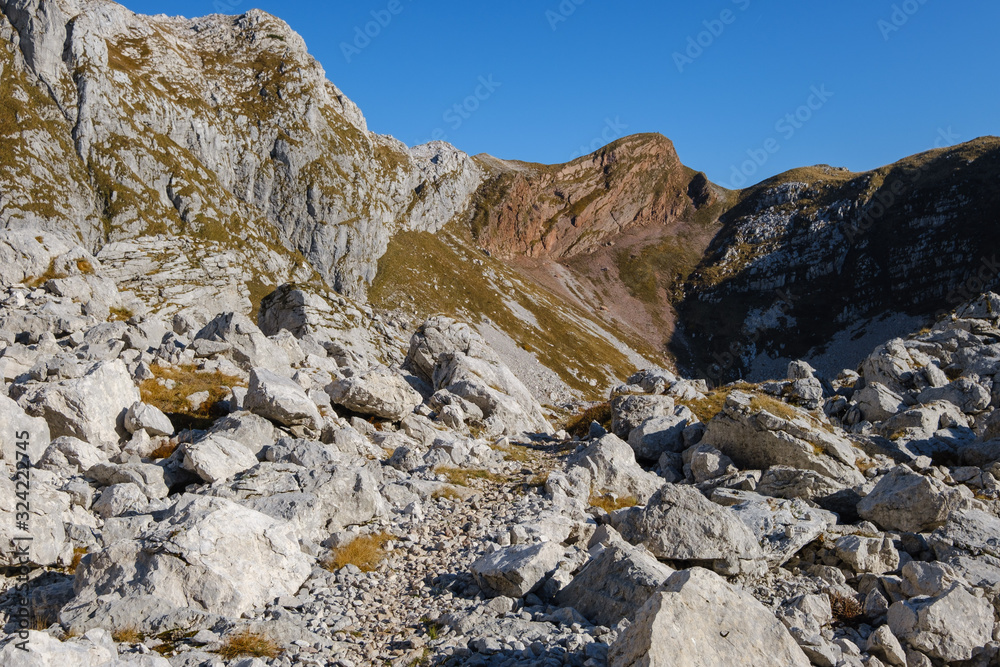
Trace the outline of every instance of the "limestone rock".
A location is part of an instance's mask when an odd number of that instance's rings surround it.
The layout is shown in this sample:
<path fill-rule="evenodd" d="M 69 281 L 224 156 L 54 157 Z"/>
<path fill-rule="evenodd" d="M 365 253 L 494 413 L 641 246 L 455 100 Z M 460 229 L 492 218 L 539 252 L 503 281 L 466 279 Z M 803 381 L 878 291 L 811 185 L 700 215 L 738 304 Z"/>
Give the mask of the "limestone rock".
<path fill-rule="evenodd" d="M 609 667 L 700 667 L 704 665 L 780 665 L 788 667 L 809 667 L 810 662 L 782 624 L 762 605 L 750 595 L 727 584 L 724 579 L 706 570 L 696 568 L 676 573 L 669 578 L 661 591 L 654 594 L 639 612 L 634 622 L 613 644 L 609 653 Z"/>
<path fill-rule="evenodd" d="M 257 367 L 262 367 L 282 375 L 290 375 L 289 359 L 287 353 L 266 337 L 260 329 L 244 315 L 232 312 L 219 314 L 196 334 L 195 338 L 230 344 L 229 354 L 234 362 L 247 371 Z"/>
<path fill-rule="evenodd" d="M 541 584 L 544 577 L 555 570 L 563 556 L 563 549 L 558 545 L 551 542 L 544 542 L 531 545 L 517 545 L 504 548 L 482 557 L 472 565 L 472 572 L 481 588 L 492 597 L 499 595 L 517 599 L 525 596 Z"/>
<path fill-rule="evenodd" d="M 130 407 L 126 413 L 124 423 L 125 427 L 131 434 L 141 429 L 151 436 L 171 436 L 174 432 L 174 428 L 170 420 L 164 413 L 154 406 L 148 405 L 138 401 Z"/>
<path fill-rule="evenodd" d="M 918 474 L 903 466 L 897 466 L 881 479 L 872 491 L 859 504 L 858 511 L 861 516 L 887 530 L 918 532 L 930 531 L 942 524 L 952 510 L 962 507 L 968 502 L 957 490 L 948 487 L 936 479 Z"/>
<path fill-rule="evenodd" d="M 660 562 L 643 548 L 632 546 L 618 536 L 592 549 L 592 558 L 574 578 L 570 584 L 561 590 L 557 596 L 557 604 L 574 608 L 593 622 L 612 628 L 625 618 L 632 619 L 635 614 L 674 571 Z"/>
<path fill-rule="evenodd" d="M 303 425 L 315 429 L 323 422 L 316 405 L 301 387 L 293 381 L 263 368 L 253 368 L 250 372 L 250 381 L 244 404 L 246 410 L 286 426 Z"/>
<path fill-rule="evenodd" d="M 943 595 L 932 598 L 920 597 L 894 603 L 889 609 L 888 623 L 894 635 L 930 657 L 949 662 L 956 662 L 970 659 L 976 650 L 982 648 L 992 639 L 993 625 L 993 609 L 987 600 L 973 595 L 961 587 L 954 587 Z"/>
<path fill-rule="evenodd" d="M 52 383 L 44 383 L 24 387 L 17 401 L 30 415 L 43 417 L 49 425 L 52 437 L 73 436 L 109 451 L 117 451 L 121 440 L 127 433 L 124 423 L 126 411 L 141 398 L 124 363 L 118 360 L 107 362 L 99 362 L 91 366 L 83 377 Z"/>
<path fill-rule="evenodd" d="M 845 486 L 852 486 L 863 482 L 864 478 L 855 466 L 860 455 L 846 440 L 825 430 L 808 414 L 785 404 L 779 409 L 784 416 L 771 413 L 780 411 L 768 403 L 760 404 L 753 396 L 734 390 L 728 397 L 722 413 L 710 422 L 701 443 L 713 446 L 728 456 L 741 468 L 766 469 L 772 466 L 783 466 L 816 471 Z"/>
<path fill-rule="evenodd" d="M 603 495 L 610 494 L 622 499 L 630 497 L 643 504 L 665 483 L 663 479 L 642 469 L 636 461 L 633 451 L 628 445 L 613 434 L 608 434 L 588 445 L 585 449 L 568 459 L 568 469 L 578 469 L 590 479 L 585 490 L 586 495 Z"/>
<path fill-rule="evenodd" d="M 854 535 L 848 535 L 840 538 L 836 541 L 835 548 L 838 557 L 849 565 L 857 573 L 867 573 L 879 575 L 895 571 L 899 567 L 900 559 L 899 554 L 890 538 L 871 538 Z"/>
<path fill-rule="evenodd" d="M 713 569 L 728 574 L 760 571 L 765 556 L 753 532 L 729 509 L 712 503 L 694 488 L 669 484 L 654 493 L 646 507 L 635 507 L 617 511 L 609 515 L 609 522 L 628 542 L 645 546 L 652 554 L 661 559 L 711 564 Z"/>
<path fill-rule="evenodd" d="M 74 588 L 80 601 L 92 600 L 101 595 L 112 595 L 122 598 L 152 593 L 178 607 L 189 607 L 223 615 L 238 616 L 256 605 L 260 605 L 282 595 L 294 595 L 311 571 L 311 560 L 299 550 L 297 533 L 288 524 L 224 499 L 193 496 L 185 496 L 180 499 L 169 517 L 135 539 L 120 541 L 84 558 L 77 572 Z"/>
<path fill-rule="evenodd" d="M 338 380 L 325 388 L 333 402 L 355 412 L 397 422 L 413 412 L 414 408 L 422 402 L 422 396 L 407 383 L 403 377 L 386 368 L 377 368 L 362 375 Z"/>
<path fill-rule="evenodd" d="M 432 385 L 435 391 L 443 389 L 474 404 L 482 411 L 485 420 L 493 419 L 499 423 L 502 434 L 515 435 L 525 432 L 552 433 L 553 429 L 544 416 L 538 402 L 526 387 L 500 359 L 480 335 L 469 326 L 444 317 L 435 317 L 425 322 L 411 338 L 410 347 L 404 366 Z"/>
<path fill-rule="evenodd" d="M 182 467 L 195 474 L 204 481 L 210 483 L 231 479 L 234 475 L 257 465 L 257 459 L 244 444 L 220 435 L 211 434 L 194 443 L 187 443 L 182 446 Z"/>

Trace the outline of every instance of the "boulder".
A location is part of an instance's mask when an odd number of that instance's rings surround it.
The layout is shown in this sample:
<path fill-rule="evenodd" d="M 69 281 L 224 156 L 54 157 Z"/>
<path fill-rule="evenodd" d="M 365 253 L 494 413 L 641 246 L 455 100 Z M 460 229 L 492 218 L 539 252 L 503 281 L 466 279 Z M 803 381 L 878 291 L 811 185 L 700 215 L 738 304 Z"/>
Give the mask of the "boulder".
<path fill-rule="evenodd" d="M 635 614 L 667 579 L 674 573 L 673 569 L 661 563 L 645 549 L 633 546 L 616 535 L 603 544 L 597 545 L 591 550 L 591 559 L 566 587 L 561 590 L 556 597 L 557 604 L 574 608 L 595 624 L 614 627 L 623 619 L 633 619 Z"/>
<path fill-rule="evenodd" d="M 993 639 L 993 607 L 985 598 L 975 596 L 960 586 L 956 586 L 938 597 L 919 597 L 894 603 L 888 610 L 888 624 L 894 635 L 928 656 L 950 663 L 968 660 Z"/>
<path fill-rule="evenodd" d="M 643 545 L 658 559 L 689 562 L 697 564 L 709 563 L 714 570 L 727 574 L 761 571 L 765 555 L 751 529 L 730 509 L 713 503 L 692 487 L 667 484 L 654 494 L 645 507 L 634 507 L 613 512 L 608 516 L 609 523 L 630 543 Z"/>
<path fill-rule="evenodd" d="M 906 409 L 906 405 L 903 398 L 885 386 L 877 382 L 872 382 L 854 394 L 853 399 L 861 413 L 862 419 L 871 422 L 881 422 Z"/>
<path fill-rule="evenodd" d="M 137 402 L 130 406 L 125 416 L 124 424 L 129 433 L 133 433 L 144 429 L 149 436 L 171 436 L 174 432 L 174 428 L 169 418 L 156 407 L 141 402 Z"/>
<path fill-rule="evenodd" d="M 776 566 L 783 565 L 803 548 L 837 523 L 837 516 L 831 512 L 811 506 L 807 502 L 797 499 L 778 500 L 743 491 L 740 495 L 743 501 L 730 507 L 731 511 L 753 532 L 769 564 Z"/>
<path fill-rule="evenodd" d="M 893 572 L 900 566 L 900 556 L 891 539 L 885 537 L 881 538 L 872 538 L 855 535 L 847 535 L 837 539 L 835 546 L 837 556 L 859 574 L 865 573 L 879 575 Z"/>
<path fill-rule="evenodd" d="M 907 667 L 906 654 L 901 644 L 888 625 L 882 625 L 868 637 L 866 650 L 871 654 L 876 656 L 889 665 L 896 667 Z"/>
<path fill-rule="evenodd" d="M 24 651 L 20 647 L 22 639 L 13 638 L 0 649 L 0 663 L 7 667 L 92 667 L 96 665 L 120 665 L 129 664 L 118 660 L 118 652 L 110 633 L 102 629 L 92 629 L 83 636 L 62 642 L 46 633 L 32 630 L 28 630 L 23 641 Z M 169 667 L 169 661 L 158 656 L 143 664 L 143 667 Z"/>
<path fill-rule="evenodd" d="M 126 437 L 125 416 L 129 408 L 141 399 L 124 362 L 117 360 L 95 363 L 87 369 L 83 377 L 55 382 L 28 385 L 20 388 L 18 402 L 28 414 L 46 419 L 52 437 L 71 436 L 84 440 L 105 450 L 117 452 L 122 438 Z"/>
<path fill-rule="evenodd" d="M 652 596 L 638 613 L 635 620 L 610 647 L 608 663 L 610 667 L 702 667 L 710 665 L 780 665 L 784 667 L 810 667 L 810 661 L 775 616 L 749 594 L 730 585 L 722 578 L 707 570 L 697 568 L 673 574 L 665 583 L 663 589 Z"/>
<path fill-rule="evenodd" d="M 404 367 L 431 385 L 435 391 L 443 389 L 477 406 L 482 412 L 486 421 L 495 423 L 498 434 L 517 435 L 523 433 L 552 433 L 553 429 L 545 418 L 540 405 L 528 389 L 501 360 L 484 339 L 469 326 L 444 317 L 434 317 L 425 322 L 412 337 Z"/>
<path fill-rule="evenodd" d="M 490 597 L 503 596 L 516 599 L 523 597 L 540 586 L 544 578 L 556 569 L 563 556 L 563 548 L 552 542 L 542 542 L 530 545 L 516 545 L 500 549 L 479 559 L 473 563 L 471 570 L 479 586 Z"/>
<path fill-rule="evenodd" d="M 327 386 L 326 390 L 333 402 L 359 414 L 371 415 L 385 420 L 398 421 L 410 414 L 423 400 L 422 396 L 408 384 L 404 378 L 382 366 L 362 375 L 338 380 Z"/>
<path fill-rule="evenodd" d="M 319 428 L 322 423 L 322 418 L 316 405 L 301 387 L 293 381 L 263 368 L 251 368 L 248 390 L 243 405 L 246 410 L 286 426 L 302 425 L 314 429 Z"/>
<path fill-rule="evenodd" d="M 897 530 L 911 532 L 923 532 L 932 530 L 943 524 L 951 511 L 965 506 L 968 501 L 958 490 L 947 486 L 938 480 L 917 473 L 904 466 L 897 466 L 881 479 L 875 487 L 858 505 L 858 511 L 861 517 L 874 523 L 885 530 Z"/>
<path fill-rule="evenodd" d="M 742 469 L 766 469 L 772 466 L 783 466 L 819 472 L 845 487 L 864 483 L 864 478 L 856 466 L 856 461 L 864 455 L 852 447 L 850 442 L 828 431 L 810 414 L 783 403 L 754 396 L 734 390 L 727 398 L 722 412 L 709 423 L 701 443 L 711 445 L 728 456 Z"/>
<path fill-rule="evenodd" d="M 937 401 L 945 401 L 956 406 L 963 412 L 967 414 L 974 414 L 982 412 L 989 407 L 991 400 L 991 392 L 980 384 L 967 377 L 961 377 L 943 387 L 925 389 L 919 394 L 918 399 L 921 403 L 929 403 Z"/>
<path fill-rule="evenodd" d="M 589 488 L 585 490 L 588 500 L 590 495 L 612 495 L 618 498 L 634 498 L 636 502 L 644 503 L 666 482 L 662 478 L 641 468 L 636 461 L 633 450 L 624 442 L 613 434 L 608 434 L 588 445 L 584 450 L 571 456 L 568 461 L 568 470 L 577 469 L 589 476 Z"/>
<path fill-rule="evenodd" d="M 267 419 L 249 412 L 237 412 L 217 420 L 211 426 L 209 433 L 237 441 L 249 449 L 258 458 L 265 447 L 273 444 L 278 437 L 274 425 Z"/>
<path fill-rule="evenodd" d="M 785 466 L 773 466 L 762 473 L 760 481 L 757 486 L 756 492 L 762 495 L 790 499 L 812 500 L 829 496 L 843 489 L 840 485 L 830 478 L 818 472 L 811 470 L 802 470 Z"/>
<path fill-rule="evenodd" d="M 13 468 L 17 462 L 26 458 L 31 465 L 37 464 L 51 443 L 49 426 L 44 418 L 30 416 L 13 400 L 0 393 L 0 433 L 4 434 L 0 439 L 0 459 L 8 462 Z"/>
<path fill-rule="evenodd" d="M 84 602 L 102 596 L 125 598 L 148 594 L 155 595 L 177 607 L 188 607 L 222 615 L 235 617 L 284 595 L 293 596 L 312 571 L 312 560 L 299 550 L 299 536 L 289 524 L 225 499 L 187 495 L 180 498 L 169 516 L 135 539 L 118 541 L 98 552 L 85 556 L 77 570 L 74 587 L 79 602 Z"/>
<path fill-rule="evenodd" d="M 117 484 L 132 483 L 139 487 L 150 500 L 166 498 L 169 492 L 168 475 L 165 467 L 161 465 L 131 461 L 120 465 L 106 462 L 99 463 L 85 470 L 85 476 L 105 486 Z"/>
<path fill-rule="evenodd" d="M 248 448 L 239 442 L 220 435 L 210 434 L 196 442 L 182 445 L 182 468 L 193 473 L 206 482 L 213 483 L 230 479 L 238 473 L 250 469 L 258 464 L 258 460 Z"/>
<path fill-rule="evenodd" d="M 629 438 L 632 431 L 638 428 L 647 420 L 657 417 L 665 417 L 673 415 L 675 404 L 674 398 L 670 396 L 658 395 L 638 395 L 626 394 L 616 396 L 611 400 L 612 414 L 612 432 L 624 439 Z"/>
<path fill-rule="evenodd" d="M 387 513 L 387 505 L 379 491 L 380 481 L 368 469 L 340 464 L 328 464 L 308 469 L 292 463 L 262 463 L 249 474 L 240 477 L 226 485 L 214 485 L 207 493 L 232 500 L 290 525 L 304 538 L 320 544 L 333 533 L 353 525 L 362 525 Z"/>
<path fill-rule="evenodd" d="M 112 485 L 102 490 L 98 499 L 93 503 L 92 510 L 103 518 L 116 517 L 129 512 L 144 512 L 148 505 L 148 498 L 138 486 L 133 483 L 125 483 Z"/>
<path fill-rule="evenodd" d="M 991 513 L 978 509 L 964 508 L 949 513 L 942 525 L 931 534 L 928 541 L 938 555 L 942 559 L 958 554 L 980 555 L 985 554 L 1000 557 L 1000 518 Z"/>
<path fill-rule="evenodd" d="M 29 562 L 39 566 L 51 566 L 68 563 L 72 556 L 72 546 L 66 532 L 64 520 L 71 509 L 71 496 L 59 489 L 61 481 L 57 476 L 46 471 L 32 470 L 31 474 L 27 522 L 32 540 L 28 543 L 15 541 L 19 537 L 25 537 L 25 531 L 18 528 L 18 522 L 24 519 L 25 505 L 16 494 L 24 492 L 24 487 L 15 484 L 24 477 L 14 477 L 14 466 L 0 461 L 0 567 L 14 567 L 21 564 L 21 548 L 27 548 L 26 558 Z"/>
<path fill-rule="evenodd" d="M 635 452 L 637 459 L 647 461 L 657 461 L 664 452 L 679 453 L 688 447 L 683 436 L 686 428 L 699 420 L 686 406 L 679 406 L 672 409 L 670 414 L 663 416 L 655 416 L 642 421 L 639 426 L 631 430 L 627 435 L 629 444 Z"/>
<path fill-rule="evenodd" d="M 218 315 L 201 329 L 195 336 L 195 340 L 202 339 L 215 342 L 229 344 L 229 349 L 225 354 L 244 370 L 248 371 L 256 367 L 262 367 L 282 375 L 291 376 L 290 361 L 286 352 L 271 340 L 246 316 L 238 313 L 229 312 Z"/>

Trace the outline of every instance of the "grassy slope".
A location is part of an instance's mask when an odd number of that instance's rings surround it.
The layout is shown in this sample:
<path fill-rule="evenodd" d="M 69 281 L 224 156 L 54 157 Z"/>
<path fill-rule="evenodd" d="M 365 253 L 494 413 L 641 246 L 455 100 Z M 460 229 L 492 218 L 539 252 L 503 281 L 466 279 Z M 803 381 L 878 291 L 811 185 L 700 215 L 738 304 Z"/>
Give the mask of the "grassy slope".
<path fill-rule="evenodd" d="M 468 232 L 453 224 L 437 236 L 422 232 L 406 232 L 396 235 L 379 263 L 379 272 L 370 291 L 371 303 L 377 307 L 410 309 L 421 317 L 442 313 L 474 324 L 488 319 L 514 339 L 522 349 L 532 352 L 541 364 L 555 371 L 566 384 L 589 400 L 601 397 L 610 379 L 628 375 L 635 368 L 626 355 L 607 340 L 593 324 L 587 313 L 567 305 L 554 295 L 522 277 L 502 263 L 476 250 Z M 529 312 L 536 322 L 515 313 L 520 307 Z M 636 350 L 655 359 L 655 351 L 647 348 Z"/>

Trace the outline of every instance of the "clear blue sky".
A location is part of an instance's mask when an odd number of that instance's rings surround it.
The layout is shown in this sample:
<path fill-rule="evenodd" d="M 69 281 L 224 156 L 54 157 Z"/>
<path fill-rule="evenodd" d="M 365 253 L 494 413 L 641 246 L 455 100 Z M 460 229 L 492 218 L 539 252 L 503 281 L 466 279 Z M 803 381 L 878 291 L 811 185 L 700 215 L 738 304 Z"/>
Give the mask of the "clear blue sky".
<path fill-rule="evenodd" d="M 987 0 L 841 0 L 837 2 L 741 0 L 712 0 L 708 2 L 577 0 L 474 2 L 454 0 L 366 0 L 310 2 L 289 0 L 128 0 L 124 4 L 136 12 L 197 16 L 225 9 L 236 15 L 256 6 L 285 20 L 301 34 L 332 80 L 362 108 L 372 130 L 392 135 L 413 146 L 440 135 L 466 152 L 546 163 L 563 162 L 622 133 L 659 132 L 673 139 L 683 161 L 723 185 L 738 185 L 734 167 L 754 182 L 793 167 L 825 163 L 863 171 L 939 145 L 1000 133 L 1000 90 L 997 86 L 1000 56 L 996 40 L 1000 3 Z M 355 39 L 366 26 L 373 39 Z"/>

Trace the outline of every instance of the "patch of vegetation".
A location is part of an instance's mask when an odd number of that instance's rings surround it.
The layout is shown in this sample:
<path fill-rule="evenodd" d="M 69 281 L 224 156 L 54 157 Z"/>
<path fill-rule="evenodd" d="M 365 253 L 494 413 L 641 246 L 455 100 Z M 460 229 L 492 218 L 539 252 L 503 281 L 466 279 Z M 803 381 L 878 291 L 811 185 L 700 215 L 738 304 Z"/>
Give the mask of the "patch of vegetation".
<path fill-rule="evenodd" d="M 78 258 L 75 263 L 78 270 L 81 274 L 86 275 L 90 275 L 96 272 L 92 264 L 90 261 L 83 258 Z"/>
<path fill-rule="evenodd" d="M 758 394 L 753 394 L 751 402 L 751 408 L 760 411 L 765 411 L 777 417 L 790 421 L 802 418 L 804 414 L 791 406 L 781 401 L 766 395 Z"/>
<path fill-rule="evenodd" d="M 482 480 L 496 484 L 504 483 L 508 479 L 484 469 L 468 469 L 444 466 L 435 468 L 435 473 L 444 475 L 449 483 L 455 486 L 469 487 L 473 480 Z"/>
<path fill-rule="evenodd" d="M 392 535 L 385 533 L 359 536 L 346 545 L 332 549 L 330 555 L 323 563 L 323 567 L 330 571 L 335 572 L 348 565 L 354 565 L 364 572 L 373 572 L 385 558 L 387 554 L 385 547 L 388 542 L 394 539 Z"/>
<path fill-rule="evenodd" d="M 83 557 L 87 554 L 87 549 L 83 547 L 75 547 L 73 551 L 73 557 L 66 571 L 70 574 L 75 574 Z"/>
<path fill-rule="evenodd" d="M 556 372 L 567 385 L 589 399 L 601 397 L 609 377 L 623 377 L 635 371 L 634 366 L 621 351 L 588 325 L 592 315 L 574 308 L 537 285 L 529 285 L 502 263 L 468 249 L 474 246 L 467 229 L 456 229 L 453 224 L 449 231 L 436 235 L 423 232 L 401 232 L 393 238 L 386 253 L 379 261 L 378 274 L 369 291 L 372 304 L 389 310 L 400 306 L 411 309 L 421 317 L 441 314 L 474 324 L 487 321 L 510 336 L 520 347 L 529 346 L 540 363 Z M 651 348 L 639 350 L 655 359 L 659 354 Z M 520 307 L 530 312 L 531 319 L 524 316 Z"/>
<path fill-rule="evenodd" d="M 246 385 L 242 379 L 215 371 L 200 370 L 196 365 L 190 364 L 177 367 L 155 365 L 151 367 L 155 377 L 141 382 L 140 391 L 143 402 L 155 406 L 168 415 L 176 428 L 207 428 L 216 419 L 225 414 L 219 403 L 226 399 L 232 387 Z M 209 398 L 197 408 L 192 408 L 187 397 L 200 392 L 208 392 Z M 174 383 L 171 389 L 159 381 L 168 380 Z"/>
<path fill-rule="evenodd" d="M 462 495 L 452 486 L 445 486 L 434 491 L 431 495 L 432 499 L 447 499 L 457 501 L 462 499 Z"/>
<path fill-rule="evenodd" d="M 529 448 L 522 445 L 514 444 L 505 446 L 498 445 L 493 448 L 500 451 L 504 454 L 506 460 L 522 463 L 531 463 L 534 459 Z"/>
<path fill-rule="evenodd" d="M 179 441 L 171 439 L 171 440 L 153 450 L 149 455 L 149 458 L 153 460 L 159 460 L 169 458 L 176 451 L 180 444 Z"/>
<path fill-rule="evenodd" d="M 586 437 L 589 433 L 591 423 L 596 422 L 602 426 L 606 430 L 610 430 L 613 414 L 610 402 L 603 402 L 585 409 L 580 413 L 569 420 L 565 426 L 565 430 L 572 436 L 579 438 Z"/>
<path fill-rule="evenodd" d="M 826 593 L 830 601 L 834 619 L 842 624 L 850 626 L 856 626 L 865 620 L 865 616 L 862 605 L 854 597 L 850 597 L 835 591 Z"/>
<path fill-rule="evenodd" d="M 256 323 L 258 318 L 262 301 L 276 289 L 274 285 L 261 279 L 260 277 L 255 275 L 252 280 L 248 281 L 246 284 L 252 306 L 251 312 L 249 316 L 252 321 Z"/>
<path fill-rule="evenodd" d="M 223 658 L 229 660 L 241 657 L 250 657 L 274 659 L 280 656 L 282 652 L 277 643 L 269 637 L 261 633 L 255 633 L 248 630 L 242 630 L 227 637 L 217 652 Z"/>
<path fill-rule="evenodd" d="M 681 297 L 683 285 L 700 261 L 701 255 L 691 241 L 684 237 L 666 239 L 655 245 L 648 246 L 635 253 L 626 249 L 616 254 L 616 264 L 621 281 L 634 297 L 650 305 L 656 305 L 662 302 L 660 297 L 661 289 L 666 295 L 668 300 L 673 301 Z"/>
<path fill-rule="evenodd" d="M 110 309 L 109 321 L 127 321 L 134 316 L 134 312 L 129 308 L 116 306 Z"/>
<path fill-rule="evenodd" d="M 618 510 L 638 505 L 638 500 L 635 496 L 616 497 L 610 494 L 600 494 L 602 495 L 592 494 L 589 500 L 589 506 L 601 509 L 609 513 Z"/>
<path fill-rule="evenodd" d="M 49 280 L 66 278 L 66 274 L 57 271 L 55 265 L 55 260 L 53 257 L 47 269 L 41 276 L 26 278 L 24 284 L 32 288 L 38 288 L 44 286 Z"/>
<path fill-rule="evenodd" d="M 758 387 L 752 384 L 739 382 L 711 391 L 700 399 L 688 400 L 677 399 L 676 402 L 689 408 L 698 418 L 702 422 L 706 424 L 721 413 L 730 394 L 737 390 L 754 394 Z"/>
<path fill-rule="evenodd" d="M 543 472 L 535 475 L 526 482 L 525 485 L 530 488 L 538 488 L 543 489 L 548 481 L 550 473 L 548 472 Z"/>
<path fill-rule="evenodd" d="M 112 634 L 112 638 L 116 643 L 133 644 L 140 643 L 143 639 L 143 635 L 133 626 L 126 627 L 115 630 Z"/>

